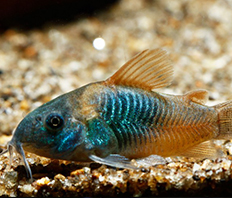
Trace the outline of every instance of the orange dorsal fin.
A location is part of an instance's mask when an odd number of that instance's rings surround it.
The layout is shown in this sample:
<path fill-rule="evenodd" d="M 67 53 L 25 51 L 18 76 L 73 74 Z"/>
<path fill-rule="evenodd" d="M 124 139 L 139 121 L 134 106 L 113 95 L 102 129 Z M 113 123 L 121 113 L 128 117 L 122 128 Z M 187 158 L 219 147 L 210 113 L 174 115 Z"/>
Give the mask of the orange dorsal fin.
<path fill-rule="evenodd" d="M 194 102 L 200 104 L 205 104 L 208 100 L 208 91 L 204 90 L 193 90 L 195 91 L 191 91 L 187 93 L 184 95 L 183 96 L 185 100 L 189 103 L 190 102 Z"/>
<path fill-rule="evenodd" d="M 145 50 L 135 56 L 130 60 L 123 65 L 116 73 L 105 81 L 106 84 L 111 85 L 122 85 L 140 88 L 148 90 L 152 90 L 158 88 L 164 87 L 170 84 L 172 80 L 173 76 L 173 67 L 169 58 L 166 51 L 162 49 L 155 49 L 151 50 Z"/>

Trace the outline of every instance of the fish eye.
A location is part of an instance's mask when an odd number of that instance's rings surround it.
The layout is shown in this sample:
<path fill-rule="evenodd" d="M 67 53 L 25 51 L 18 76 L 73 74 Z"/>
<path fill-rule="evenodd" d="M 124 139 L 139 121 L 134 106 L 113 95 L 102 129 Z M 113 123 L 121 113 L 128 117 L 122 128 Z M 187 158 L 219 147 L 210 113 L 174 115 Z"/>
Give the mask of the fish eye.
<path fill-rule="evenodd" d="M 52 113 L 48 115 L 45 121 L 46 122 L 46 126 L 50 129 L 54 130 L 61 129 L 59 128 L 63 127 L 64 123 L 64 119 L 63 116 L 57 113 Z"/>

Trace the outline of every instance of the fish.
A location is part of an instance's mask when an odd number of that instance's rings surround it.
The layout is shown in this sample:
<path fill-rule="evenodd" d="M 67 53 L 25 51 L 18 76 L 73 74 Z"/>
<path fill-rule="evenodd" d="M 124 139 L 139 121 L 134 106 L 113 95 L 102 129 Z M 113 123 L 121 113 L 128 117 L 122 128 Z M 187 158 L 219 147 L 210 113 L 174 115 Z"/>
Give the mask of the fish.
<path fill-rule="evenodd" d="M 154 161 L 165 157 L 176 156 L 214 158 L 222 155 L 212 143 L 214 139 L 230 139 L 232 135 L 232 100 L 212 106 L 207 106 L 208 92 L 204 90 L 194 90 L 182 95 L 174 95 L 158 92 L 157 88 L 163 88 L 170 85 L 173 79 L 174 68 L 166 50 L 158 48 L 140 52 L 127 62 L 110 77 L 105 80 L 88 84 L 58 97 L 46 103 L 29 113 L 18 125 L 13 133 L 12 139 L 8 142 L 7 147 L 1 154 L 9 152 L 11 162 L 14 152 L 18 153 L 24 164 L 28 176 L 32 179 L 32 173 L 23 151 L 54 159 L 83 162 L 96 162 L 119 168 L 133 168 L 130 159 L 144 159 L 152 155 Z"/>

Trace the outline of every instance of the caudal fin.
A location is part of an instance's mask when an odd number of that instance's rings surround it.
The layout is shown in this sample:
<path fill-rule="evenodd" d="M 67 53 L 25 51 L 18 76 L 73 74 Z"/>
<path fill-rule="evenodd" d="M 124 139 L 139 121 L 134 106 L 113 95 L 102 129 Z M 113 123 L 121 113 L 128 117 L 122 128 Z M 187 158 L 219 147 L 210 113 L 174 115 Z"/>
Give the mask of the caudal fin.
<path fill-rule="evenodd" d="M 229 102 L 222 103 L 215 106 L 215 108 L 218 112 L 219 132 L 219 136 L 217 136 L 217 139 L 232 139 L 232 101 L 227 101 Z"/>

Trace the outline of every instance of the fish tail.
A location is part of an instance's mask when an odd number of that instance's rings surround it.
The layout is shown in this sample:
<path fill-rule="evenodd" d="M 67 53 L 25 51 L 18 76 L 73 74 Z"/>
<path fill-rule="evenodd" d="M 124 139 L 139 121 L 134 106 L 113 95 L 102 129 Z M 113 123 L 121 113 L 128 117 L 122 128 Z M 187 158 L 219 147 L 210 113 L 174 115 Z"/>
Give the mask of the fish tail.
<path fill-rule="evenodd" d="M 214 106 L 215 108 L 218 112 L 218 117 L 219 131 L 219 135 L 215 138 L 218 139 L 232 139 L 232 101 L 228 101 Z"/>

